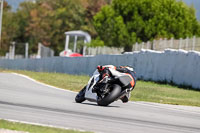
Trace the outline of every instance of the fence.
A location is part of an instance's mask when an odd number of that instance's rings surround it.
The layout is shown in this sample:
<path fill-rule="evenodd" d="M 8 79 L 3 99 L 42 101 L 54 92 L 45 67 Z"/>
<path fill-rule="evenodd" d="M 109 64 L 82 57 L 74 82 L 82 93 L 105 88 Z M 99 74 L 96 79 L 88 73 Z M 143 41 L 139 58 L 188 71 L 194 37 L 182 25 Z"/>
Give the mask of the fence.
<path fill-rule="evenodd" d="M 47 47 L 46 47 L 40 43 L 38 45 L 38 51 L 37 58 L 51 57 L 55 56 L 54 55 L 54 51 L 51 49 Z"/>
<path fill-rule="evenodd" d="M 47 47 L 46 47 L 40 43 L 38 45 L 38 50 L 37 54 L 31 54 L 30 56 L 29 51 L 29 44 L 27 43 L 18 43 L 12 42 L 9 48 L 9 52 L 7 52 L 5 56 L 0 57 L 0 59 L 21 59 L 26 58 L 26 59 L 30 57 L 31 58 L 37 58 L 52 57 L 54 56 L 54 51 L 51 49 Z"/>
<path fill-rule="evenodd" d="M 138 43 L 134 44 L 132 47 L 132 51 L 140 51 L 142 49 L 148 49 L 158 51 L 162 51 L 168 48 L 173 49 L 182 49 L 187 51 L 191 50 L 200 51 L 200 38 L 196 38 L 195 35 L 193 38 L 189 38 L 176 40 L 172 38 L 170 40 L 164 39 L 149 41 L 145 43 L 146 42 Z M 95 48 L 88 48 L 87 53 L 89 55 L 109 54 L 120 54 L 124 51 L 123 48 L 119 48 L 101 47 L 97 47 Z"/>
<path fill-rule="evenodd" d="M 200 51 L 200 38 L 196 38 L 195 35 L 193 38 L 189 38 L 176 40 L 172 38 L 170 40 L 164 39 L 149 41 L 147 42 L 137 43 L 132 46 L 132 51 L 139 51 L 142 49 L 148 49 L 158 51 L 162 51 L 168 48 L 173 49 L 182 49 L 187 51 L 192 50 L 196 51 Z M 92 48 L 94 47 L 88 47 L 86 50 L 86 55 L 92 55 L 111 54 L 120 54 L 124 52 L 124 50 L 123 48 L 105 47 L 98 47 Z M 37 58 L 50 57 L 54 56 L 54 51 L 47 47 L 46 47 L 39 43 L 38 48 L 38 54 L 33 56 L 32 55 L 29 57 L 33 58 Z M 0 59 L 3 58 L 7 58 L 11 59 L 16 58 L 23 58 L 25 57 L 21 55 L 16 56 L 15 52 L 16 51 L 12 48 L 16 46 L 14 45 L 13 44 L 10 48 L 10 52 L 4 57 L 0 57 Z M 26 51 L 28 52 L 28 48 L 25 49 L 27 50 L 23 50 L 21 51 Z M 28 47 L 28 43 L 27 46 L 25 45 L 21 45 L 25 47 Z M 26 59 L 28 56 L 29 55 L 25 54 Z"/>
<path fill-rule="evenodd" d="M 119 48 L 107 47 L 98 47 L 94 48 L 91 47 L 87 48 L 86 54 L 89 55 L 93 55 L 108 54 L 119 54 L 123 52 L 124 51 L 123 48 Z"/>
<path fill-rule="evenodd" d="M 172 38 L 169 40 L 165 39 L 155 40 L 154 41 L 145 43 L 143 42 L 139 44 L 137 42 L 134 46 L 133 44 L 132 50 L 135 51 L 140 51 L 142 49 L 149 49 L 158 51 L 162 51 L 168 48 L 175 49 L 181 49 L 189 51 L 190 50 L 200 51 L 200 38 L 196 38 L 195 36 L 192 38 L 190 38 L 175 40 Z"/>
<path fill-rule="evenodd" d="M 28 54 L 29 44 L 27 43 L 21 43 L 11 42 L 11 45 L 9 47 L 9 51 L 7 52 L 5 56 L 0 57 L 0 59 L 17 59 L 28 58 Z"/>
<path fill-rule="evenodd" d="M 139 52 L 133 52 L 120 55 L 103 55 L 83 57 L 78 57 L 74 58 L 68 57 L 62 58 L 64 57 L 53 57 L 37 59 L 26 59 L 4 60 L 0 60 L 0 67 L 10 69 L 17 69 L 46 72 L 56 72 L 74 74 L 84 74 L 91 75 L 95 69 L 97 65 L 101 65 L 112 64 L 118 66 L 125 65 L 129 65 L 135 68 L 137 78 L 145 80 L 160 81 L 165 81 L 170 83 L 174 83 L 178 85 L 182 85 L 191 86 L 195 88 L 200 89 L 200 52 L 192 51 L 187 52 L 183 50 L 168 50 L 163 51 L 143 50 Z"/>

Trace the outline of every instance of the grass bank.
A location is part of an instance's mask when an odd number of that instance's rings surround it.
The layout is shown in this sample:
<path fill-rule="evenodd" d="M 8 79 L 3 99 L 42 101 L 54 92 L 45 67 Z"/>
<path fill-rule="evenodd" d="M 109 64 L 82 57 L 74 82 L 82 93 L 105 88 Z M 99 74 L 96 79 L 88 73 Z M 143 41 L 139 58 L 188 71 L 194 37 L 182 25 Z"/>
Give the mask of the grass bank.
<path fill-rule="evenodd" d="M 135 90 L 131 93 L 133 94 L 131 98 L 131 100 L 138 101 L 144 101 L 169 104 L 181 105 L 200 106 L 200 91 L 195 90 L 191 90 L 191 88 L 183 88 L 176 86 L 167 84 L 163 84 L 147 81 L 138 81 Z"/>
<path fill-rule="evenodd" d="M 32 133 L 92 133 L 90 132 L 84 132 L 73 130 L 68 130 L 57 128 L 48 127 L 42 126 L 33 125 L 20 123 L 16 122 L 12 122 L 4 120 L 0 120 L 0 128 L 5 129 L 20 131 L 22 131 Z"/>
<path fill-rule="evenodd" d="M 200 91 L 197 91 L 188 89 L 166 84 L 162 84 L 153 82 L 145 81 L 137 81 L 136 87 L 135 88 L 132 92 L 131 100 L 134 101 L 146 101 L 150 102 L 163 103 L 179 105 L 183 105 L 198 106 L 200 107 Z M 17 71 L 15 70 L 11 71 L 7 71 L 6 69 L 6 72 L 14 72 L 26 75 L 38 81 L 58 87 L 74 91 L 78 91 L 86 85 L 89 79 L 89 76 L 80 76 L 64 74 L 56 73 L 33 72 L 27 71 Z M 4 70 L 0 70 L 1 71 L 3 71 Z"/>

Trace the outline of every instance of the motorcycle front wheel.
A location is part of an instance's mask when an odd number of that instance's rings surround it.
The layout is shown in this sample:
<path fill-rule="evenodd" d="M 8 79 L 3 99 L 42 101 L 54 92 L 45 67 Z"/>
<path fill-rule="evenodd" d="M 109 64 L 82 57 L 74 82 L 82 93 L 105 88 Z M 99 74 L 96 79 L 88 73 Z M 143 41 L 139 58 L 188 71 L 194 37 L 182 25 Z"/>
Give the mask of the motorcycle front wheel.
<path fill-rule="evenodd" d="M 77 95 L 76 94 L 75 100 L 77 103 L 81 103 L 86 100 L 85 98 L 85 94 L 86 86 L 81 90 L 80 91 Z"/>
<path fill-rule="evenodd" d="M 98 97 L 97 102 L 98 105 L 103 106 L 108 106 L 108 105 L 116 100 L 121 92 L 121 87 L 119 85 L 115 84 L 111 86 L 111 90 L 109 94 L 102 98 L 100 97 Z"/>

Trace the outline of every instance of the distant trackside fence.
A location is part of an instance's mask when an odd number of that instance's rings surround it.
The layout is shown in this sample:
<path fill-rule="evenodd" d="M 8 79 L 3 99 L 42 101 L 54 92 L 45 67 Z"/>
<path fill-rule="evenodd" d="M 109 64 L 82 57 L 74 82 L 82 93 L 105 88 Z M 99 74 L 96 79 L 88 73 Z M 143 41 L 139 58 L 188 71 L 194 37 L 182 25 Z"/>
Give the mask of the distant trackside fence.
<path fill-rule="evenodd" d="M 132 49 L 132 51 L 140 51 L 142 49 L 148 49 L 158 51 L 162 51 L 168 48 L 173 49 L 182 49 L 188 51 L 192 50 L 196 51 L 200 51 L 200 38 L 196 38 L 195 36 L 191 38 L 186 37 L 188 38 L 182 39 L 183 38 L 177 39 L 179 40 L 173 38 L 169 39 L 162 39 L 150 41 L 146 42 L 138 43 L 133 44 Z M 90 55 L 108 54 L 120 54 L 125 50 L 122 48 L 100 47 L 97 47 L 93 48 L 88 48 L 87 50 L 87 54 Z"/>

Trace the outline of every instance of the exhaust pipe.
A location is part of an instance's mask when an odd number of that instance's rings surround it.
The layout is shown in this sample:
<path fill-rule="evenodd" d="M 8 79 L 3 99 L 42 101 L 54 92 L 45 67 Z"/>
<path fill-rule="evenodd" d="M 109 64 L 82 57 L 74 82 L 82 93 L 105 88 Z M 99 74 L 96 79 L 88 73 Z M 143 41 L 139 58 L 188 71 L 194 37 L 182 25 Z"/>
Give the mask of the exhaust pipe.
<path fill-rule="evenodd" d="M 126 95 L 128 92 L 129 94 L 129 90 L 125 89 L 127 90 L 122 91 L 119 96 L 116 100 L 116 101 L 120 99 Z"/>

